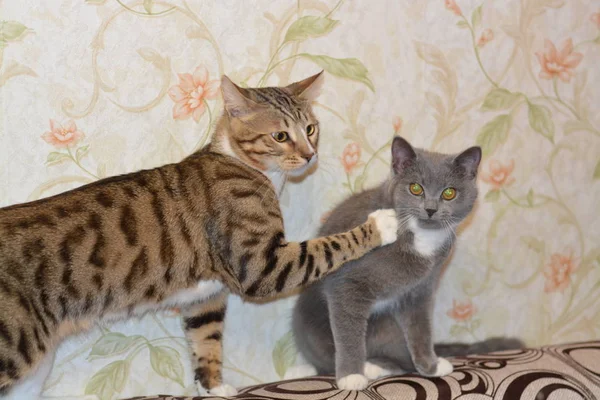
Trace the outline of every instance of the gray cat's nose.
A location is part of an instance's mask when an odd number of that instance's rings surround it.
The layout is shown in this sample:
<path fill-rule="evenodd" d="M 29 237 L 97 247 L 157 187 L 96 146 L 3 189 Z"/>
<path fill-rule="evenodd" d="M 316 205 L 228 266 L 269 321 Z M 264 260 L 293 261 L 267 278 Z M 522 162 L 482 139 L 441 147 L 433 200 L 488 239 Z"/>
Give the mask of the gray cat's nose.
<path fill-rule="evenodd" d="M 316 154 L 314 153 L 309 153 L 311 154 L 306 154 L 302 156 L 307 162 L 310 162 L 313 157 Z"/>
<path fill-rule="evenodd" d="M 429 208 L 425 209 L 425 210 L 430 218 L 435 214 L 437 210 L 436 209 L 432 209 Z"/>

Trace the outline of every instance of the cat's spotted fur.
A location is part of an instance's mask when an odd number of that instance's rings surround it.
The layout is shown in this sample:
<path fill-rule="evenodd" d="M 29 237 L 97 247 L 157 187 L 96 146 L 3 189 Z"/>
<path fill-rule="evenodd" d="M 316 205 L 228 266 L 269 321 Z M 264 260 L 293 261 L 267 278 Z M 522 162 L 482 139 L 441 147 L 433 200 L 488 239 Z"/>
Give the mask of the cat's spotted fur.
<path fill-rule="evenodd" d="M 0 209 L 0 391 L 19 398 L 35 398 L 39 393 L 39 387 L 27 392 L 28 379 L 38 384 L 45 378 L 33 373 L 39 365 L 48 365 L 56 346 L 64 337 L 89 328 L 98 320 L 122 318 L 173 306 L 182 308 L 186 336 L 190 342 L 197 382 L 215 394 L 231 394 L 233 390 L 221 382 L 222 336 L 227 294 L 231 292 L 247 299 L 268 299 L 302 288 L 339 268 L 344 262 L 358 258 L 375 248 L 395 240 L 397 227 L 394 210 L 375 211 L 362 225 L 343 233 L 297 243 L 285 241 L 284 227 L 276 193 L 265 173 L 272 171 L 296 172 L 308 168 L 316 157 L 319 133 L 318 124 L 310 105 L 322 80 L 320 74 L 284 88 L 240 89 L 224 76 L 222 84 L 225 108 L 211 145 L 177 163 L 102 180 L 53 197 Z M 271 134 L 286 131 L 289 139 L 279 144 Z M 46 375 L 49 368 L 39 368 Z"/>

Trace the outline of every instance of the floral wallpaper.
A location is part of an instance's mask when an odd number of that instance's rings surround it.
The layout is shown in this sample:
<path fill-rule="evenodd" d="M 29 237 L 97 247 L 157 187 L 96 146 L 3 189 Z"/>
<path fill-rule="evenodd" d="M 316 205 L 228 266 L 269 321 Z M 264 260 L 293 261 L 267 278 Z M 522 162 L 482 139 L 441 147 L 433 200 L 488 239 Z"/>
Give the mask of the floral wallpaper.
<path fill-rule="evenodd" d="M 493 336 L 514 334 L 533 346 L 600 337 L 600 26 L 600 4 L 591 0 L 440 0 L 424 2 L 324 0 L 253 1 L 147 0 L 0 0 L 0 206 L 46 197 L 109 176 L 177 161 L 206 144 L 222 105 L 218 88 L 221 73 L 246 86 L 284 85 L 324 69 L 328 73 L 323 94 L 315 106 L 323 128 L 319 170 L 301 183 L 289 183 L 281 198 L 289 240 L 311 238 L 328 211 L 344 197 L 382 181 L 389 171 L 389 146 L 394 135 L 400 134 L 417 146 L 443 152 L 456 152 L 476 143 L 485 151 L 480 174 L 481 201 L 460 231 L 458 242 L 441 284 L 436 307 L 435 335 L 438 340 L 474 341 Z M 195 389 L 178 315 L 175 311 L 111 325 L 101 324 L 88 334 L 70 339 L 60 347 L 44 393 L 44 398 L 107 399 L 154 393 L 193 394 Z M 297 358 L 289 328 L 292 298 L 265 305 L 244 304 L 232 296 L 225 334 L 225 378 L 238 387 L 280 379 Z"/>

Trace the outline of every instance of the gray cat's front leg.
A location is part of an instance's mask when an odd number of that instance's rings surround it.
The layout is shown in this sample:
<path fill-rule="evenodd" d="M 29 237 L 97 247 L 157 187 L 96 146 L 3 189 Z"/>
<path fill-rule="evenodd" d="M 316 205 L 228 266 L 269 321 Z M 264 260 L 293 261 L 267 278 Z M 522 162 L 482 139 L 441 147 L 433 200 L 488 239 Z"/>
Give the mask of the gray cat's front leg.
<path fill-rule="evenodd" d="M 444 358 L 437 357 L 434 350 L 433 343 L 432 314 L 433 316 L 432 298 L 426 299 L 421 298 L 417 300 L 409 306 L 405 306 L 396 316 L 403 331 L 407 346 L 409 350 L 412 360 L 417 372 L 425 376 L 442 376 L 450 374 L 453 370 L 452 364 Z"/>
<path fill-rule="evenodd" d="M 364 367 L 367 357 L 366 341 L 367 323 L 370 307 L 370 303 L 356 301 L 348 296 L 337 296 L 335 292 L 328 297 L 329 314 L 331 318 L 331 326 L 335 347 L 335 360 L 337 385 L 340 390 L 363 390 L 368 384 L 368 380 L 363 374 Z"/>

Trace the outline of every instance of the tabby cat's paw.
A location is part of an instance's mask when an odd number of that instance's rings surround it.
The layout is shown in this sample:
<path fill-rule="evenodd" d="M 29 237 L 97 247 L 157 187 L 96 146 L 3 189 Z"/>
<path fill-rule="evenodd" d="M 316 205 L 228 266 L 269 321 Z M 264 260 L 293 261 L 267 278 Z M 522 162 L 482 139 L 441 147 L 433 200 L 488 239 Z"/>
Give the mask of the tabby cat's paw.
<path fill-rule="evenodd" d="M 338 388 L 342 390 L 362 390 L 366 388 L 368 384 L 368 378 L 363 375 L 359 374 L 352 374 L 344 377 L 338 380 L 337 383 Z"/>
<path fill-rule="evenodd" d="M 441 358 L 438 358 L 436 370 L 433 376 L 438 377 L 447 375 L 453 372 L 453 366 L 449 361 L 444 358 L 439 357 Z"/>
<path fill-rule="evenodd" d="M 397 220 L 396 211 L 392 209 L 380 209 L 369 214 L 369 218 L 373 218 L 376 226 L 380 234 L 382 242 L 382 246 L 395 242 L 397 238 L 397 234 L 398 224 Z"/>
<path fill-rule="evenodd" d="M 238 394 L 237 390 L 233 387 L 231 385 L 225 384 L 221 384 L 221 385 L 213 388 L 209 390 L 209 394 L 214 396 L 225 397 L 234 396 Z"/>

